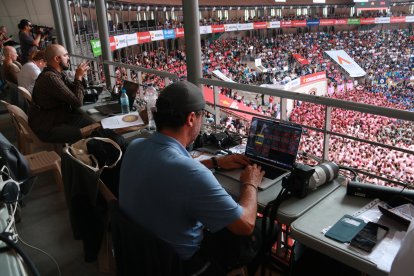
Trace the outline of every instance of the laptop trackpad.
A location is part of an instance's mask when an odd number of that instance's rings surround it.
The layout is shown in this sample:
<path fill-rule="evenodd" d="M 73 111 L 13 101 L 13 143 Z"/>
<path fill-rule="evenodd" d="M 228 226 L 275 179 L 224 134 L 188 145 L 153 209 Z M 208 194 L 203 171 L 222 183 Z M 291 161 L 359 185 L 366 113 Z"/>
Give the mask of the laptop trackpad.
<path fill-rule="evenodd" d="M 270 187 L 276 183 L 285 175 L 289 173 L 288 171 L 280 176 L 275 178 L 276 179 L 271 179 L 264 177 L 263 178 L 261 183 L 258 188 L 261 190 L 264 190 Z M 228 177 L 235 180 L 240 181 L 240 178 L 241 172 L 244 170 L 240 169 L 233 169 L 235 170 L 216 171 L 215 173 Z"/>

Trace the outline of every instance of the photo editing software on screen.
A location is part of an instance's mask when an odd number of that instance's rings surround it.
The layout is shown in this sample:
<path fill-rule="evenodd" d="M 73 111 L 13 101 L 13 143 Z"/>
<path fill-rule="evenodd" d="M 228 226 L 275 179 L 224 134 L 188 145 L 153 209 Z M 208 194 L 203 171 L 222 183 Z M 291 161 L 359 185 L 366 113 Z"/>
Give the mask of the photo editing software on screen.
<path fill-rule="evenodd" d="M 277 166 L 280 166 L 288 169 L 292 168 L 295 161 L 299 146 L 302 130 L 302 128 L 276 122 L 254 118 L 251 125 L 246 150 L 246 155 L 253 158 L 265 160 Z"/>

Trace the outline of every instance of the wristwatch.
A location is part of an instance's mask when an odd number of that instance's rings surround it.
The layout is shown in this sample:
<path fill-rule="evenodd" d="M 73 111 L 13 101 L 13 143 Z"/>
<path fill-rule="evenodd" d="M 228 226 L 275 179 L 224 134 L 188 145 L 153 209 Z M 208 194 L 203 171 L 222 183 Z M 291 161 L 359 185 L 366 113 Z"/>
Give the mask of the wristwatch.
<path fill-rule="evenodd" d="M 221 169 L 219 166 L 218 161 L 216 157 L 212 157 L 211 159 L 213 166 L 214 169 L 217 170 Z"/>

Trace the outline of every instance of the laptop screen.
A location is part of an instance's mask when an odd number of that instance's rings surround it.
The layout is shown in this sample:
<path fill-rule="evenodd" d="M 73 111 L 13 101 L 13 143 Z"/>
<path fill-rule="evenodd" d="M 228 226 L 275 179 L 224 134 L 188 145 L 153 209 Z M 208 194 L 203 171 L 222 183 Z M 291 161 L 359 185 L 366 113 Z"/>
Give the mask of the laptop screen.
<path fill-rule="evenodd" d="M 250 158 L 275 166 L 288 170 L 292 169 L 296 159 L 302 132 L 302 128 L 301 127 L 264 119 L 255 117 L 253 117 L 247 142 L 245 154 Z"/>

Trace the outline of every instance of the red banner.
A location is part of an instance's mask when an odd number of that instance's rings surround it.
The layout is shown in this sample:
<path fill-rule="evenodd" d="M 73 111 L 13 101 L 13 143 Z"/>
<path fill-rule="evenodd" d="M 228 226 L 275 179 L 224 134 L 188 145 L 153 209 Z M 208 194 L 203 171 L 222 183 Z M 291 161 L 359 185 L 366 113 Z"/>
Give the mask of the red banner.
<path fill-rule="evenodd" d="M 391 17 L 390 19 L 390 23 L 404 23 L 406 22 L 406 18 L 405 16 L 402 16 L 398 17 Z"/>
<path fill-rule="evenodd" d="M 267 22 L 256 22 L 252 23 L 254 24 L 254 29 L 266 29 L 267 27 Z"/>
<path fill-rule="evenodd" d="M 295 27 L 301 27 L 306 26 L 306 20 L 292 20 L 292 25 Z"/>
<path fill-rule="evenodd" d="M 309 64 L 309 61 L 301 55 L 299 54 L 294 54 L 292 55 L 296 60 L 297 61 L 302 65 L 306 65 Z"/>
<path fill-rule="evenodd" d="M 375 18 L 361 18 L 360 20 L 360 24 L 363 25 L 371 24 L 375 24 Z"/>
<path fill-rule="evenodd" d="M 184 28 L 177 28 L 176 27 L 175 32 L 177 38 L 180 37 L 184 37 Z"/>
<path fill-rule="evenodd" d="M 110 47 L 111 51 L 115 51 L 116 50 L 116 46 L 115 37 L 111 36 L 110 38 L 109 36 Z"/>
<path fill-rule="evenodd" d="M 313 82 L 321 80 L 326 79 L 326 72 L 324 71 L 320 71 L 322 72 L 316 72 L 318 73 L 311 74 L 304 76 L 303 75 L 300 79 L 301 86 L 302 85 Z"/>
<path fill-rule="evenodd" d="M 333 23 L 335 25 L 346 25 L 348 24 L 348 20 L 346 19 L 335 19 Z"/>
<path fill-rule="evenodd" d="M 320 19 L 320 24 L 318 25 L 323 26 L 329 26 L 334 25 L 334 21 L 336 20 L 333 19 Z"/>
<path fill-rule="evenodd" d="M 212 33 L 216 33 L 225 32 L 225 28 L 224 25 L 212 25 L 211 28 L 212 29 Z"/>
<path fill-rule="evenodd" d="M 137 32 L 138 40 L 138 44 L 141 44 L 151 42 L 151 36 L 150 32 L 139 32 L 138 34 Z"/>
<path fill-rule="evenodd" d="M 293 27 L 292 21 L 288 21 L 282 20 L 281 22 L 281 26 L 282 28 L 287 27 Z"/>

